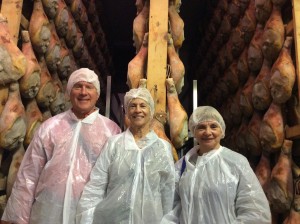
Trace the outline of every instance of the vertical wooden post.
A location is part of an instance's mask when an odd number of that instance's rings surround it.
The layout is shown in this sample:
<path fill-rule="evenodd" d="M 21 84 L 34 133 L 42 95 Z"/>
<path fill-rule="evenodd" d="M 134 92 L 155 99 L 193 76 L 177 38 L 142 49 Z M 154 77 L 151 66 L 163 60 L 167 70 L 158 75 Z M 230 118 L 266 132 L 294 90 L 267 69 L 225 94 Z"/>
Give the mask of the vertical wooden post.
<path fill-rule="evenodd" d="M 168 0 L 150 0 L 149 26 L 148 54 L 147 75 L 147 87 L 151 93 L 155 102 L 155 112 L 166 112 L 166 88 L 165 84 L 167 67 L 167 44 L 168 22 Z"/>
<path fill-rule="evenodd" d="M 300 100 L 300 60 L 300 1 L 298 0 L 293 0 L 292 5 L 293 3 L 293 12 L 294 30 L 294 39 L 295 43 L 296 61 L 296 75 L 298 90 L 298 99 Z"/>
<path fill-rule="evenodd" d="M 23 0 L 2 0 L 1 10 L 1 14 L 7 18 L 8 22 L 8 27 L 10 35 L 15 44 L 17 44 L 21 19 L 22 14 Z"/>

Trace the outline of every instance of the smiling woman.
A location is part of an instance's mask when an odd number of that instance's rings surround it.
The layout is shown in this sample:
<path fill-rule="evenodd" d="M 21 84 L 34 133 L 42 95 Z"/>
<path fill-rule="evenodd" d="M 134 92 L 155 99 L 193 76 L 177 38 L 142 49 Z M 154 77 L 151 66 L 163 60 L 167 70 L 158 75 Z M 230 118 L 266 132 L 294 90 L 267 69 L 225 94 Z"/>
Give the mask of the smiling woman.
<path fill-rule="evenodd" d="M 156 135 L 154 131 L 150 129 L 150 124 L 154 111 L 154 103 L 150 92 L 145 88 L 139 88 L 128 91 L 124 99 L 125 111 L 130 121 L 130 127 L 122 133 L 114 137 L 109 139 L 103 151 L 94 167 L 90 177 L 90 181 L 86 186 L 80 200 L 77 210 L 77 223 L 87 224 L 92 223 L 126 223 L 130 224 L 141 223 L 149 223 L 156 224 L 160 223 L 164 215 L 168 213 L 172 209 L 175 187 L 175 173 L 173 159 L 171 152 L 171 145 L 167 142 Z"/>
<path fill-rule="evenodd" d="M 271 215 L 268 201 L 253 171 L 245 157 L 225 147 L 221 146 L 220 141 L 225 135 L 225 123 L 221 115 L 215 108 L 208 106 L 200 106 L 194 110 L 189 120 L 189 129 L 199 144 L 194 147 L 180 160 L 175 165 L 178 176 L 181 176 L 176 184 L 175 205 L 173 210 L 164 219 L 162 223 L 180 223 L 184 224 L 191 223 L 252 223 L 263 224 L 271 223 Z"/>

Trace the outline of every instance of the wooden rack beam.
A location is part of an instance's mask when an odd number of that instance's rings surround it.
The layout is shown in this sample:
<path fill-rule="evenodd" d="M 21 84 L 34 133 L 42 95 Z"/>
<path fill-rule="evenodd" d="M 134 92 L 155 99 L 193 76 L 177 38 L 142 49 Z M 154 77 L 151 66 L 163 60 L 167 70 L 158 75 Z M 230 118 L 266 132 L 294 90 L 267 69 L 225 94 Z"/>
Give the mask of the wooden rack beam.
<path fill-rule="evenodd" d="M 300 1 L 298 0 L 292 0 L 293 8 L 293 13 L 294 31 L 295 50 L 296 54 L 296 75 L 298 90 L 298 99 L 300 100 L 300 60 L 300 20 Z"/>
<path fill-rule="evenodd" d="M 300 47 L 300 1 L 298 0 L 292 0 L 293 10 L 293 29 L 292 29 L 294 33 L 295 51 L 296 63 L 296 78 L 297 84 L 298 98 L 298 102 L 299 104 L 300 96 Z M 285 134 L 286 138 L 289 139 L 300 139 L 300 124 L 299 124 L 292 127 L 286 127 Z M 291 31 L 291 28 L 287 29 Z"/>
<path fill-rule="evenodd" d="M 155 112 L 159 113 L 166 111 L 166 88 L 165 84 L 167 68 L 167 44 L 168 22 L 168 0 L 150 0 L 149 26 L 148 54 L 147 75 L 147 87 L 151 93 L 155 102 Z"/>

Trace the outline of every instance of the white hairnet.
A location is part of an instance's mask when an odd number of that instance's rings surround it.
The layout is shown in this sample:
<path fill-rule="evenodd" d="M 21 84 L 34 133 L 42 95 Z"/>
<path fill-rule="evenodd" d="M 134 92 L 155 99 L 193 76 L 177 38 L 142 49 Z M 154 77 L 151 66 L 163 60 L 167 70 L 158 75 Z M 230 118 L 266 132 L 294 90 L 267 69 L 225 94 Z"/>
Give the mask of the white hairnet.
<path fill-rule="evenodd" d="M 194 130 L 197 125 L 203 122 L 208 121 L 216 121 L 219 125 L 221 129 L 223 134 L 223 139 L 225 136 L 225 132 L 226 126 L 222 116 L 221 115 L 216 109 L 210 106 L 201 106 L 197 108 L 193 111 L 193 112 L 189 119 L 189 128 L 192 134 L 194 135 Z"/>
<path fill-rule="evenodd" d="M 87 68 L 81 68 L 79 69 L 74 71 L 70 76 L 68 80 L 66 91 L 67 91 L 68 95 L 70 95 L 71 90 L 76 83 L 82 81 L 88 82 L 93 84 L 95 87 L 97 91 L 98 95 L 100 95 L 100 83 L 97 74 L 93 71 Z"/>
<path fill-rule="evenodd" d="M 133 99 L 138 98 L 142 99 L 146 102 L 147 102 L 150 107 L 151 116 L 153 117 L 154 111 L 154 102 L 152 97 L 148 89 L 141 87 L 139 88 L 134 88 L 127 92 L 124 97 L 124 107 L 126 115 L 127 113 L 129 104 Z"/>

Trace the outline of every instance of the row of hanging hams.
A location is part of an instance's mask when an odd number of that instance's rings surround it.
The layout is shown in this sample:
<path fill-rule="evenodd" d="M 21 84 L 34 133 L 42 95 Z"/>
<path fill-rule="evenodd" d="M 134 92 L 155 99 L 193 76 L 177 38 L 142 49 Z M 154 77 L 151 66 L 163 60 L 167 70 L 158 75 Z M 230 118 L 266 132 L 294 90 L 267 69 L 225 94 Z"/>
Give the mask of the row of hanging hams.
<path fill-rule="evenodd" d="M 95 1 L 67 0 L 57 0 L 53 1 L 43 0 L 34 0 L 32 4 L 32 13 L 28 19 L 29 23 L 22 24 L 18 45 L 14 43 L 9 33 L 7 19 L 0 13 L 0 132 L 0 190 L 7 192 L 5 201 L 9 196 L 16 174 L 26 149 L 39 125 L 50 117 L 66 110 L 70 107 L 70 102 L 64 93 L 69 75 L 79 67 L 87 67 L 95 71 L 101 82 L 105 80 L 106 76 L 111 74 L 111 61 L 105 37 L 96 9 Z"/>
<path fill-rule="evenodd" d="M 220 0 L 211 2 L 211 16 L 206 24 L 201 24 L 206 32 L 203 32 L 195 60 L 196 67 L 195 74 L 201 87 L 199 93 L 200 104 L 212 105 L 219 109 L 224 118 L 227 127 L 226 134 L 223 144 L 243 154 L 247 157 L 259 180 L 269 200 L 273 218 L 273 223 L 300 223 L 299 203 L 300 199 L 299 169 L 300 163 L 299 139 L 287 139 L 285 132 L 285 127 L 297 125 L 300 121 L 298 91 L 296 84 L 294 41 L 293 34 L 286 32 L 287 24 L 292 22 L 292 6 L 290 1 L 282 0 Z"/>
<path fill-rule="evenodd" d="M 181 148 L 184 145 L 188 138 L 187 115 L 177 96 L 181 93 L 184 82 L 185 67 L 179 56 L 179 50 L 181 47 L 184 40 L 184 23 L 179 15 L 179 11 L 181 4 L 181 0 L 169 0 L 168 15 L 169 27 L 167 43 L 167 59 L 168 70 L 166 76 L 167 108 L 166 107 L 167 113 L 163 113 L 155 114 L 152 124 L 152 127 L 159 136 L 172 144 L 174 161 L 178 160 L 177 149 Z M 127 85 L 131 88 L 136 88 L 141 85 L 141 80 L 146 80 L 147 63 L 148 57 L 148 35 L 149 29 L 148 25 L 149 21 L 150 0 L 136 0 L 136 4 L 137 14 L 133 22 L 133 40 L 136 51 L 136 56 L 128 63 L 127 78 Z M 166 125 L 169 125 L 170 132 L 167 134 L 165 133 Z M 144 87 L 146 81 L 142 81 Z"/>

